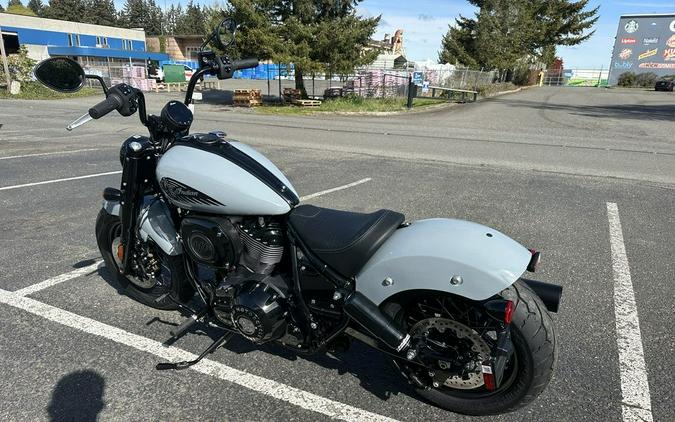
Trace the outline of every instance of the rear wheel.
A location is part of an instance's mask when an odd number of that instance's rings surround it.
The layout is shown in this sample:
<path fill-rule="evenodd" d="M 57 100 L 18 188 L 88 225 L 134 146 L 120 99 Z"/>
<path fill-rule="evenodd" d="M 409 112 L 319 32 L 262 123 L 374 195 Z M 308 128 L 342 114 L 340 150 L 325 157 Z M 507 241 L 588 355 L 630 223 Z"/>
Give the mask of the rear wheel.
<path fill-rule="evenodd" d="M 459 360 L 465 369 L 461 376 L 450 376 L 442 385 L 434 381 L 433 374 L 440 368 L 423 368 L 407 364 L 405 360 L 395 361 L 396 365 L 413 384 L 420 395 L 440 407 L 454 412 L 472 415 L 488 415 L 513 411 L 533 401 L 545 388 L 551 380 L 557 355 L 556 341 L 551 319 L 539 297 L 522 282 L 517 282 L 499 294 L 505 299 L 513 301 L 515 306 L 510 329 L 513 352 L 505 367 L 502 381 L 497 389 L 490 391 L 484 386 L 481 364 L 489 355 L 496 342 L 494 331 L 481 322 L 481 304 L 454 296 L 423 293 L 412 295 L 404 302 L 385 304 L 384 310 L 404 327 L 414 337 L 423 332 L 433 344 L 441 345 L 448 349 L 439 348 L 436 353 L 445 350 L 454 355 L 453 365 Z M 438 361 L 441 368 L 450 363 Z"/>
<path fill-rule="evenodd" d="M 187 281 L 182 256 L 169 256 L 153 245 L 144 245 L 143 250 L 137 252 L 142 255 L 137 261 L 139 268 L 135 276 L 125 276 L 120 272 L 121 260 L 118 256 L 117 252 L 121 237 L 121 223 L 119 217 L 108 214 L 105 210 L 101 210 L 98 216 L 96 224 L 96 234 L 98 246 L 108 270 L 118 283 L 126 295 L 146 305 L 157 309 L 168 310 L 174 310 L 179 307 L 169 296 L 176 300 L 185 301 L 189 299 L 193 292 Z"/>

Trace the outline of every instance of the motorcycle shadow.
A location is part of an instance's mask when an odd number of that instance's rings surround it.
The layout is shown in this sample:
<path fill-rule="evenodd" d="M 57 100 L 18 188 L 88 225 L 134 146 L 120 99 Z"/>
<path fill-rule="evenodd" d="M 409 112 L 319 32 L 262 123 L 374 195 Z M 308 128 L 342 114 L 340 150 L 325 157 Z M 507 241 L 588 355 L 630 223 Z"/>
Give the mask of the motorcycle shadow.
<path fill-rule="evenodd" d="M 255 344 L 240 336 L 235 336 L 222 347 L 230 352 L 243 355 L 258 351 L 270 354 L 291 361 L 304 360 L 335 372 L 340 376 L 350 375 L 357 378 L 362 388 L 381 400 L 385 401 L 392 396 L 399 394 L 414 395 L 414 391 L 404 379 L 386 356 L 354 340 L 348 350 L 341 352 L 331 352 L 312 354 L 313 355 L 299 353 L 292 349 L 283 346 L 277 343 Z M 215 341 L 223 334 L 223 330 L 206 324 L 198 324 L 187 330 L 184 336 L 196 335 L 205 336 Z M 126 297 L 125 290 L 109 272 L 104 266 L 98 269 L 99 276 L 119 294 Z M 159 323 L 169 328 L 178 324 L 163 319 L 158 315 L 146 322 L 146 326 Z M 166 341 L 167 346 L 176 341 Z M 188 316 L 186 312 L 181 312 L 184 316 Z M 195 300 L 194 307 L 199 304 Z"/>

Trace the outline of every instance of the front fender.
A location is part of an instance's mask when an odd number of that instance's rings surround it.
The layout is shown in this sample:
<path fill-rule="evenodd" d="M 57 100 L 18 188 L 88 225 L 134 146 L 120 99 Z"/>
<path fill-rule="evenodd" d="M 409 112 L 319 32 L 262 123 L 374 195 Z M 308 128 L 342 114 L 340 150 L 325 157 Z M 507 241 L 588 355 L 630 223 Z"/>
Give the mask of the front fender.
<path fill-rule="evenodd" d="M 466 221 L 451 219 L 429 219 L 414 222 L 407 227 L 400 228 L 378 249 L 357 276 L 356 289 L 378 305 L 396 293 L 418 289 L 448 292 L 474 300 L 484 300 L 498 293 L 512 284 L 524 273 L 532 257 L 530 251 L 512 239 L 498 231 L 482 225 Z M 461 277 L 461 282 L 453 284 L 450 279 L 456 276 Z"/>

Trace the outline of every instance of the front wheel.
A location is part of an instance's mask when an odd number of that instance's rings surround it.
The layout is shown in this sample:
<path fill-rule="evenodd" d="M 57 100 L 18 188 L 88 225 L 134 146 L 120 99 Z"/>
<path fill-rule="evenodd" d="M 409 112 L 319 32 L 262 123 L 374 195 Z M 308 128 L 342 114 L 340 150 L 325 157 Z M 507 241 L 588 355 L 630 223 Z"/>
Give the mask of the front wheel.
<path fill-rule="evenodd" d="M 178 306 L 175 301 L 187 301 L 193 292 L 187 281 L 182 256 L 167 256 L 162 250 L 152 245 L 144 245 L 137 253 L 139 255 L 137 276 L 125 276 L 120 271 L 122 261 L 117 252 L 120 243 L 122 227 L 119 217 L 108 214 L 103 208 L 97 217 L 96 226 L 96 234 L 98 246 L 107 268 L 111 275 L 117 282 L 125 294 L 141 303 L 157 309 L 168 310 L 176 310 Z"/>
<path fill-rule="evenodd" d="M 552 320 L 538 296 L 522 282 L 519 281 L 499 294 L 504 298 L 514 302 L 512 321 L 509 327 L 513 346 L 513 353 L 507 362 L 501 384 L 494 390 L 488 390 L 484 384 L 481 369 L 481 363 L 494 345 L 494 333 L 483 323 L 482 308 L 479 303 L 449 295 L 430 295 L 426 292 L 411 296 L 404 302 L 384 304 L 384 310 L 413 335 L 422 333 L 437 344 L 452 345 L 451 355 L 464 356 L 462 363 L 466 369 L 461 376 L 451 376 L 441 385 L 433 381 L 431 376 L 438 368 L 421 368 L 406 364 L 404 360 L 395 361 L 395 365 L 413 384 L 420 395 L 441 408 L 459 413 L 471 415 L 491 415 L 513 411 L 533 401 L 545 388 L 552 378 L 557 357 L 557 345 Z"/>

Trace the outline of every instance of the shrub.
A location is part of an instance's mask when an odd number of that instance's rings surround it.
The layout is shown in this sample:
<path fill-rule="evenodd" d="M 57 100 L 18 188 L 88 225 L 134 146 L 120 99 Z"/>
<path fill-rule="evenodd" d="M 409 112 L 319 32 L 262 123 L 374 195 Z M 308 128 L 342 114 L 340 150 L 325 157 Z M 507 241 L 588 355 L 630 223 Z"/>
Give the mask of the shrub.
<path fill-rule="evenodd" d="M 621 74 L 620 73 L 617 83 L 618 86 L 625 87 L 635 87 L 636 77 L 635 73 L 631 72 L 625 72 Z"/>
<path fill-rule="evenodd" d="M 36 62 L 32 59 L 28 57 L 26 46 L 21 46 L 19 52 L 15 54 L 8 55 L 8 65 L 12 79 L 22 82 L 28 82 L 32 80 L 32 72 Z M 4 67 L 0 65 L 0 81 L 5 81 Z"/>
<path fill-rule="evenodd" d="M 657 74 L 650 72 L 646 73 L 642 73 L 637 75 L 635 79 L 635 84 L 637 87 L 648 88 L 653 88 L 658 78 Z"/>

